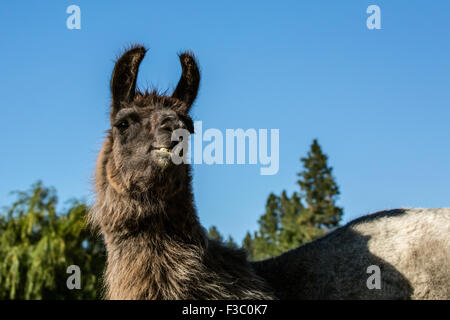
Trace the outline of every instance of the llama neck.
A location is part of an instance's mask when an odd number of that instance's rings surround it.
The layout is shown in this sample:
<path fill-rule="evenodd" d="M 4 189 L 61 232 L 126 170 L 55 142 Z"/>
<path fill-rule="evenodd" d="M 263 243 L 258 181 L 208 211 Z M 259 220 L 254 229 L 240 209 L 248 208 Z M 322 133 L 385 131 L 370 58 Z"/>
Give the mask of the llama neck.
<path fill-rule="evenodd" d="M 184 184 L 176 193 L 170 194 L 164 190 L 161 192 L 152 191 L 145 194 L 131 195 L 118 193 L 109 185 L 104 192 L 99 192 L 97 201 L 94 207 L 95 214 L 93 215 L 94 223 L 100 226 L 102 232 L 118 239 L 131 237 L 141 234 L 152 235 L 157 238 L 165 235 L 178 240 L 190 242 L 203 241 L 203 231 L 199 233 L 199 229 L 202 229 L 198 220 L 195 208 L 193 204 L 193 197 L 190 184 Z"/>
<path fill-rule="evenodd" d="M 141 233 L 120 243 L 116 241 L 109 241 L 107 236 L 108 262 L 105 276 L 106 280 L 107 295 L 108 299 L 184 299 L 192 297 L 190 290 L 193 286 L 192 282 L 206 271 L 203 264 L 204 248 L 198 244 L 189 244 L 184 241 L 175 240 L 165 236 L 158 237 Z"/>
<path fill-rule="evenodd" d="M 179 299 L 187 296 L 186 288 L 192 287 L 185 283 L 196 277 L 195 274 L 203 271 L 202 259 L 204 255 L 207 239 L 205 233 L 198 220 L 193 203 L 193 198 L 189 184 L 184 189 L 169 197 L 159 196 L 155 193 L 140 197 L 119 196 L 113 189 L 108 189 L 95 206 L 99 215 L 101 228 L 104 235 L 108 253 L 108 261 L 106 275 L 107 296 L 112 299 Z"/>

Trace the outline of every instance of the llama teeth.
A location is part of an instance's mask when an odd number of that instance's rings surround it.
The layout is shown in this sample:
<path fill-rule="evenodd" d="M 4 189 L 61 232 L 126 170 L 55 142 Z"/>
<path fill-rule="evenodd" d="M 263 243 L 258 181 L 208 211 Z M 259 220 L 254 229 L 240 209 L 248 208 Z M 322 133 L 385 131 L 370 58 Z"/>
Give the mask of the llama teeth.
<path fill-rule="evenodd" d="M 170 151 L 166 148 L 161 148 L 159 150 L 164 152 L 168 152 Z"/>

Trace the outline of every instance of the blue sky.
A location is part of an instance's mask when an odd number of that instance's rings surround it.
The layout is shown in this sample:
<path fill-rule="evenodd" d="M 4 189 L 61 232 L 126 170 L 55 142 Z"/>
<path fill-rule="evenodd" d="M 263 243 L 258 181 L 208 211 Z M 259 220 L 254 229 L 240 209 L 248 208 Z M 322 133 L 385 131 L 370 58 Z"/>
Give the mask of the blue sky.
<path fill-rule="evenodd" d="M 296 173 L 301 169 L 299 159 L 306 153 L 313 139 L 317 138 L 327 154 L 341 191 L 339 204 L 344 207 L 344 221 L 378 210 L 399 207 L 444 207 L 450 204 L 450 58 L 450 1 L 234 1 L 130 1 L 120 3 L 109 1 L 18 1 L 3 3 L 0 10 L 0 30 L 2 38 L 0 88 L 3 137 L 0 141 L 0 206 L 12 203 L 9 191 L 26 189 L 38 179 L 57 188 L 62 202 L 73 197 L 93 200 L 91 181 L 97 154 L 108 126 L 109 80 L 115 58 L 127 44 L 138 42 L 151 48 L 142 64 L 138 83 L 141 88 L 152 85 L 164 89 L 173 89 L 179 79 L 180 69 L 176 53 L 184 49 L 193 49 L 203 70 L 199 96 L 192 113 L 194 120 L 203 120 L 203 128 L 280 128 L 280 168 L 277 175 L 261 176 L 256 165 L 232 166 L 194 165 L 194 191 L 200 220 L 207 228 L 214 223 L 224 235 L 230 234 L 240 242 L 247 230 L 255 230 L 269 192 L 296 191 Z M 66 9 L 71 3 L 81 7 L 81 30 L 68 30 Z M 381 30 L 368 30 L 366 9 L 371 3 L 381 7 Z"/>

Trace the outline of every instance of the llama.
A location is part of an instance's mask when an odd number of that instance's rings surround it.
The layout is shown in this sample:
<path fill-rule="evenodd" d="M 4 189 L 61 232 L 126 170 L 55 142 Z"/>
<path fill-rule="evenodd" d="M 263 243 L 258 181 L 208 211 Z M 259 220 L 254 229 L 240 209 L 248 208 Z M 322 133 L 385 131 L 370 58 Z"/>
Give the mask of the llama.
<path fill-rule="evenodd" d="M 90 222 L 99 229 L 103 235 L 107 250 L 107 264 L 105 274 L 105 297 L 109 299 L 270 299 L 274 297 L 264 280 L 254 273 L 244 250 L 228 248 L 221 243 L 207 238 L 205 229 L 200 225 L 193 203 L 190 168 L 187 164 L 174 165 L 171 158 L 174 146 L 171 136 L 173 131 L 182 128 L 193 132 L 193 122 L 188 113 L 196 97 L 200 79 L 200 74 L 193 54 L 186 52 L 179 56 L 182 68 L 182 74 L 177 86 L 171 96 L 161 95 L 154 91 L 139 92 L 135 89 L 139 66 L 147 50 L 143 46 L 134 46 L 127 51 L 116 61 L 110 84 L 112 96 L 110 118 L 111 126 L 97 160 L 95 176 L 96 201 L 90 213 Z"/>
<path fill-rule="evenodd" d="M 254 270 L 270 284 L 279 299 L 450 299 L 450 207 L 441 209 L 400 209 L 380 212 L 361 217 L 319 239 L 271 259 L 252 263 Z M 372 265 L 379 270 L 380 287 L 369 289 L 368 282 L 373 285 L 370 278 L 374 273 Z"/>
<path fill-rule="evenodd" d="M 107 265 L 105 275 L 106 298 L 113 299 L 450 299 L 450 209 L 402 209 L 380 212 L 357 219 L 319 239 L 274 258 L 258 262 L 247 262 L 245 251 L 226 247 L 221 243 L 207 238 L 205 231 L 200 224 L 194 207 L 189 164 L 172 164 L 171 157 L 175 142 L 171 141 L 171 133 L 180 127 L 193 132 L 193 124 L 188 112 L 196 97 L 199 85 L 200 75 L 194 56 L 187 52 L 180 55 L 182 74 L 178 84 L 171 96 L 159 95 L 156 91 L 142 92 L 136 90 L 136 82 L 139 66 L 146 52 L 145 47 L 137 46 L 125 52 L 115 65 L 111 81 L 112 100 L 110 117 L 111 127 L 98 157 L 95 177 L 96 201 L 90 213 L 90 220 L 103 234 L 107 249 Z M 381 287 L 370 289 L 367 284 L 370 274 L 366 272 L 373 266 L 379 267 Z"/>

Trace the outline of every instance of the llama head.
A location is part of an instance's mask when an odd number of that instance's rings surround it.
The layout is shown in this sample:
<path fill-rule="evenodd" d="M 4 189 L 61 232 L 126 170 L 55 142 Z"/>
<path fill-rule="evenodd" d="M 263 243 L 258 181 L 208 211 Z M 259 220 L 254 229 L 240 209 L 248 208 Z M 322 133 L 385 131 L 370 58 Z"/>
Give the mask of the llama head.
<path fill-rule="evenodd" d="M 111 127 L 98 161 L 96 176 L 97 184 L 108 184 L 120 193 L 129 193 L 138 194 L 150 191 L 174 192 L 174 185 L 184 184 L 189 175 L 188 165 L 184 164 L 176 165 L 172 160 L 173 147 L 179 143 L 172 140 L 173 130 L 184 129 L 193 134 L 193 123 L 188 113 L 196 97 L 199 85 L 200 75 L 196 62 L 192 54 L 187 52 L 179 56 L 182 68 L 182 74 L 177 86 L 171 96 L 161 95 L 154 91 L 141 92 L 136 90 L 136 83 L 139 66 L 146 52 L 145 48 L 141 46 L 136 46 L 125 52 L 116 62 L 110 84 L 112 98 L 110 115 Z"/>

